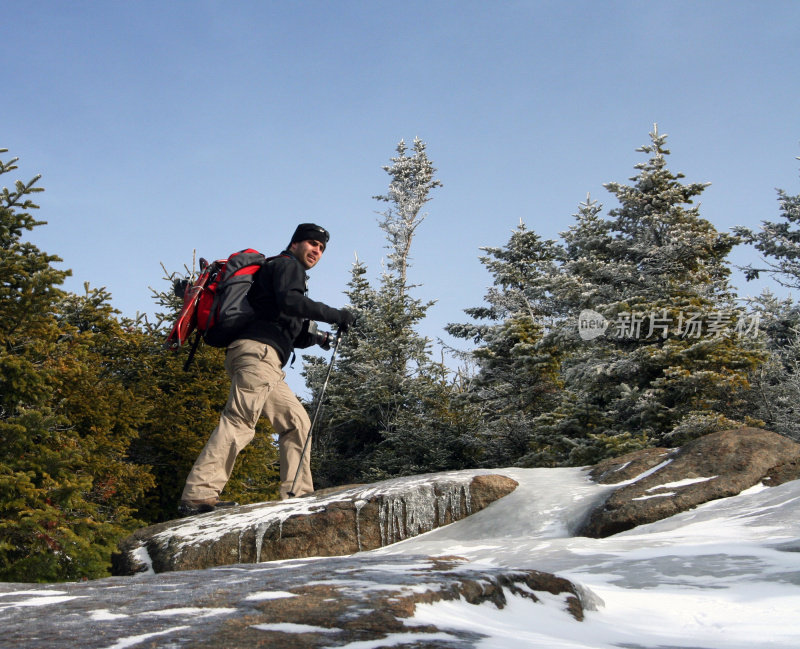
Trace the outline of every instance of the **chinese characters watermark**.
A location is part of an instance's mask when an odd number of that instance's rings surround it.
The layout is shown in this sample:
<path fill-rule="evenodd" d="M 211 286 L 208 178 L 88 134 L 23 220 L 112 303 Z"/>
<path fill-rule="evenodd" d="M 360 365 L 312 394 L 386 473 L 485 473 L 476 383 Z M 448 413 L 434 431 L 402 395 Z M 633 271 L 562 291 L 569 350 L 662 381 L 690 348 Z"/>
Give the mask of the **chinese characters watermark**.
<path fill-rule="evenodd" d="M 578 333 L 584 341 L 594 340 L 608 331 L 611 338 L 632 340 L 666 338 L 671 334 L 684 339 L 707 337 L 718 337 L 731 333 L 741 338 L 747 336 L 756 337 L 759 332 L 760 317 L 758 313 L 745 315 L 725 311 L 669 313 L 666 309 L 659 313 L 650 313 L 622 312 L 610 321 L 596 311 L 586 309 L 581 312 L 578 319 Z"/>

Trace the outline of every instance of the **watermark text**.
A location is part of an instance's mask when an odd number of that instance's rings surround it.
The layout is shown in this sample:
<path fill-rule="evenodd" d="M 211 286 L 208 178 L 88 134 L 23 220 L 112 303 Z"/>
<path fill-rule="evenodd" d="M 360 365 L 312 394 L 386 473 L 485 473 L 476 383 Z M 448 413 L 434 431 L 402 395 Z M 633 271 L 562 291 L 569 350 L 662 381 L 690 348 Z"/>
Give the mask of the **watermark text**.
<path fill-rule="evenodd" d="M 586 309 L 581 312 L 578 318 L 578 331 L 581 338 L 586 341 L 595 339 L 607 332 L 609 337 L 621 340 L 626 339 L 630 340 L 666 338 L 670 336 L 688 339 L 706 337 L 720 337 L 731 333 L 739 338 L 749 336 L 755 338 L 759 332 L 760 318 L 758 314 L 742 314 L 724 311 L 671 313 L 665 310 L 659 313 L 648 313 L 622 312 L 612 319 L 608 319 L 596 311 Z"/>

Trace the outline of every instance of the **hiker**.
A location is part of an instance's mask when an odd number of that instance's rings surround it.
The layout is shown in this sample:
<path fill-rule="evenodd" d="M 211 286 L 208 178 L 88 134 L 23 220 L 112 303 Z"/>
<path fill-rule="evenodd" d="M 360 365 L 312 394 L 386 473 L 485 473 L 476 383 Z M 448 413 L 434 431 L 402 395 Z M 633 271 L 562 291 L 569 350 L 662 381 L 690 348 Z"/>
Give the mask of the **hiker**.
<path fill-rule="evenodd" d="M 329 241 L 329 232 L 313 223 L 303 223 L 296 228 L 288 248 L 278 256 L 267 261 L 255 275 L 247 297 L 256 315 L 227 347 L 225 369 L 231 380 L 230 393 L 218 424 L 188 475 L 179 506 L 180 512 L 186 516 L 237 504 L 220 501 L 219 497 L 232 472 L 237 455 L 254 437 L 256 423 L 261 415 L 267 417 L 278 436 L 280 453 L 280 497 L 286 500 L 297 475 L 293 495 L 300 496 L 314 492 L 309 453 L 305 454 L 300 467 L 302 452 L 311 424 L 304 407 L 285 382 L 285 374 L 282 369 L 293 355 L 294 349 L 308 347 L 318 341 L 313 334 L 314 321 L 336 324 L 341 332 L 346 331 L 355 318 L 350 311 L 330 307 L 307 297 L 307 272 L 318 263 Z"/>

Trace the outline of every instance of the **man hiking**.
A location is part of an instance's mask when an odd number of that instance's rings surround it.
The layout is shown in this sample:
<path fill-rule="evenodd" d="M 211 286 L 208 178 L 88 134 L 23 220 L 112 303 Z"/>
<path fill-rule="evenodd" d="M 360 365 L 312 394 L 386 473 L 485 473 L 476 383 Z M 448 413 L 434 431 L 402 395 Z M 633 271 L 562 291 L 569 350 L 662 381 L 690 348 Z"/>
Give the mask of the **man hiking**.
<path fill-rule="evenodd" d="M 316 338 L 309 331 L 309 321 L 320 321 L 337 325 L 341 331 L 346 331 L 355 318 L 350 311 L 330 307 L 307 297 L 307 272 L 318 263 L 329 241 L 329 232 L 313 223 L 303 223 L 296 228 L 288 248 L 275 258 L 269 259 L 255 275 L 248 299 L 255 313 L 254 318 L 227 348 L 224 368 L 232 381 L 229 396 L 216 427 L 188 475 L 178 510 L 185 515 L 206 512 L 236 503 L 220 502 L 219 496 L 230 477 L 237 455 L 254 437 L 256 423 L 261 415 L 267 417 L 278 436 L 280 456 L 280 497 L 287 499 L 296 475 L 293 495 L 300 496 L 314 492 L 309 455 L 302 453 L 311 424 L 305 409 L 286 383 L 283 368 L 293 354 L 293 349 L 311 346 Z"/>

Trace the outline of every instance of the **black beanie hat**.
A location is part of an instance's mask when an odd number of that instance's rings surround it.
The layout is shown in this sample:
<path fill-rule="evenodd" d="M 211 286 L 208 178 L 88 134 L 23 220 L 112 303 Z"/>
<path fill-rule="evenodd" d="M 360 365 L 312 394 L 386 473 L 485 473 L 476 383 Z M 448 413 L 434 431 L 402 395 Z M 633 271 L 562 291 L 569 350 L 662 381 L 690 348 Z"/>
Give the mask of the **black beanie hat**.
<path fill-rule="evenodd" d="M 329 232 L 322 227 L 312 223 L 304 223 L 297 226 L 290 243 L 293 243 L 308 240 L 313 240 L 321 242 L 326 248 L 329 240 Z"/>

